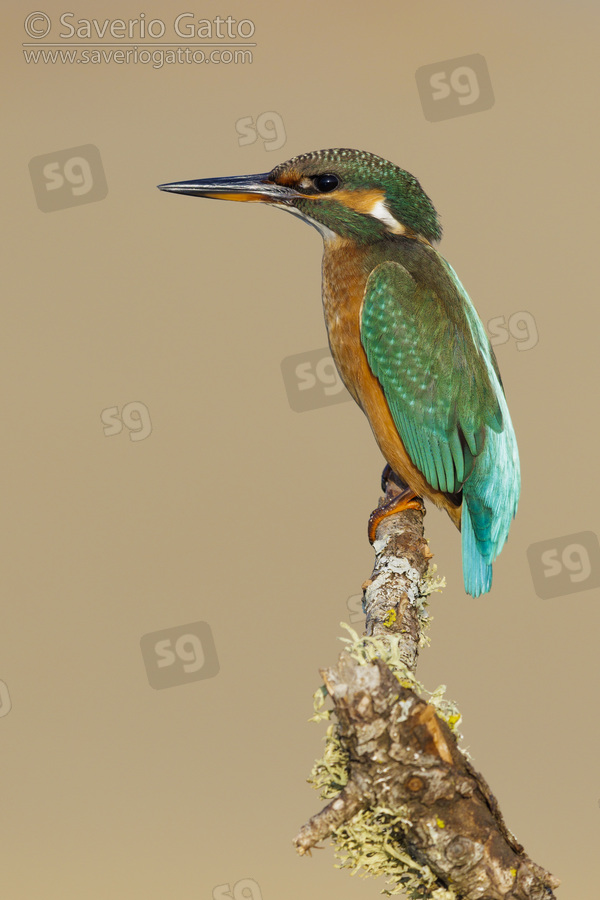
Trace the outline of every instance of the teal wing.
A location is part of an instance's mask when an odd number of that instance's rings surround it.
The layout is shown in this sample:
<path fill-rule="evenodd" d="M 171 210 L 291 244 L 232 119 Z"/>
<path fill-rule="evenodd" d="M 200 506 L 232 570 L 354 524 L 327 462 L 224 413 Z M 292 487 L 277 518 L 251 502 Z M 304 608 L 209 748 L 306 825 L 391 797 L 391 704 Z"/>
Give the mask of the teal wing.
<path fill-rule="evenodd" d="M 411 460 L 433 487 L 452 494 L 462 489 L 462 553 L 465 590 L 475 597 L 491 589 L 492 563 L 504 545 L 518 504 L 520 484 L 518 449 L 495 358 L 479 317 L 451 267 L 440 258 L 445 281 L 443 300 L 432 288 L 420 287 L 401 264 L 389 261 L 376 266 L 367 282 L 361 319 L 361 339 L 370 367 L 381 384 L 396 427 Z"/>
<path fill-rule="evenodd" d="M 449 297 L 445 303 L 432 289 L 419 286 L 402 264 L 388 261 L 377 266 L 367 280 L 361 320 L 361 339 L 370 367 L 381 384 L 397 430 L 412 461 L 433 488 L 450 493 L 460 492 L 484 446 L 487 428 L 500 433 L 503 428 L 503 417 L 497 394 L 493 387 L 488 363 L 475 340 L 467 314 L 461 307 L 460 298 Z"/>

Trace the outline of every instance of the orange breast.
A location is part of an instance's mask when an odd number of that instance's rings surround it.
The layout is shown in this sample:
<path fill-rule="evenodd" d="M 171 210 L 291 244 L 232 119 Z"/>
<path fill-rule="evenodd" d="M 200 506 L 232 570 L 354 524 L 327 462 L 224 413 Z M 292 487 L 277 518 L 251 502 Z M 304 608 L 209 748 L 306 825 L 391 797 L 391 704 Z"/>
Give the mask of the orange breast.
<path fill-rule="evenodd" d="M 427 498 L 440 508 L 446 509 L 455 524 L 460 527 L 461 510 L 455 506 L 447 495 L 431 487 L 409 458 L 395 425 L 381 385 L 370 369 L 360 338 L 361 311 L 369 268 L 365 261 L 368 250 L 356 246 L 353 242 L 340 239 L 326 243 L 323 261 L 323 304 L 331 352 L 344 384 L 367 416 L 377 442 L 383 455 L 392 468 L 419 496 Z"/>

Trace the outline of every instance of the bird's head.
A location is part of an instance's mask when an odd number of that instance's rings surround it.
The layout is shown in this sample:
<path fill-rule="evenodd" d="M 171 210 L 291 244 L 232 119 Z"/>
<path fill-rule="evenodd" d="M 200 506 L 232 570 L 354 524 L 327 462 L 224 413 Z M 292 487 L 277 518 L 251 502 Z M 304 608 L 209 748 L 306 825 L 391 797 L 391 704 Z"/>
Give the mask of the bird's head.
<path fill-rule="evenodd" d="M 432 242 L 441 239 L 441 229 L 434 206 L 417 181 L 412 175 L 390 162 L 368 152 L 349 149 L 331 149 L 307 153 L 290 159 L 265 174 L 196 180 L 160 185 L 159 189 L 195 196 L 232 200 L 265 202 L 290 211 L 316 227 L 326 240 L 339 236 L 365 242 L 402 235 Z"/>

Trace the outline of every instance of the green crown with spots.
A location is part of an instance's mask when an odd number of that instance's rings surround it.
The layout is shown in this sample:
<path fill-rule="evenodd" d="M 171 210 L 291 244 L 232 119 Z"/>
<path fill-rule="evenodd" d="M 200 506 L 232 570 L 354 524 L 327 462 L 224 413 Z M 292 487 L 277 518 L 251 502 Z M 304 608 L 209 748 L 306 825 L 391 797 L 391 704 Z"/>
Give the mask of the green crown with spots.
<path fill-rule="evenodd" d="M 328 149 L 299 155 L 275 167 L 267 178 L 271 182 L 293 188 L 298 195 L 290 202 L 301 214 L 341 236 L 362 241 L 369 241 L 401 232 L 394 222 L 431 242 L 439 241 L 442 231 L 435 208 L 415 177 L 391 162 L 368 152 L 349 149 Z M 380 191 L 383 204 L 376 205 L 376 215 L 372 211 Z"/>

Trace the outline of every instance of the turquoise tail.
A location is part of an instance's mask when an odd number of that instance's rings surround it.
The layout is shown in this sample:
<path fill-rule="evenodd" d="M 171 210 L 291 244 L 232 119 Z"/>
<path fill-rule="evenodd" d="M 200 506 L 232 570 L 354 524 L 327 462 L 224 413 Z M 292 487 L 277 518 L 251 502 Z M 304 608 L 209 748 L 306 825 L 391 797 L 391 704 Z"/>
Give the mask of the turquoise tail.
<path fill-rule="evenodd" d="M 484 559 L 477 542 L 468 506 L 464 502 L 462 512 L 461 532 L 462 538 L 462 562 L 465 591 L 473 597 L 477 597 L 490 590 L 492 582 L 492 565 Z"/>
<path fill-rule="evenodd" d="M 508 410 L 504 407 L 504 430 L 499 434 L 488 430 L 485 446 L 463 488 L 462 519 L 461 523 L 463 576 L 466 592 L 475 598 L 489 591 L 492 583 L 492 564 L 504 546 L 512 521 L 517 509 L 520 487 L 518 452 Z"/>

